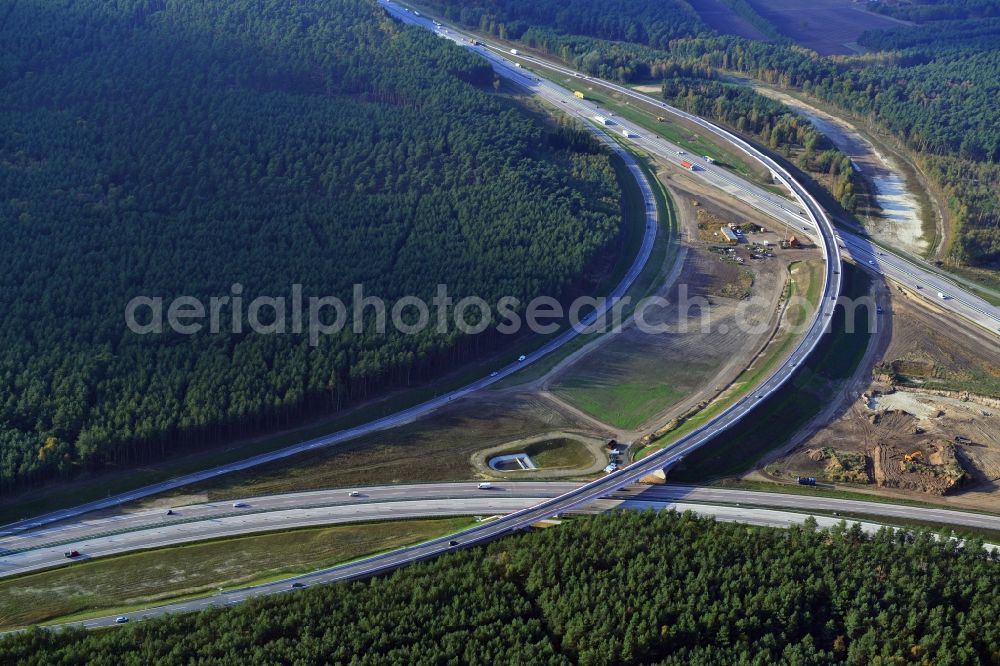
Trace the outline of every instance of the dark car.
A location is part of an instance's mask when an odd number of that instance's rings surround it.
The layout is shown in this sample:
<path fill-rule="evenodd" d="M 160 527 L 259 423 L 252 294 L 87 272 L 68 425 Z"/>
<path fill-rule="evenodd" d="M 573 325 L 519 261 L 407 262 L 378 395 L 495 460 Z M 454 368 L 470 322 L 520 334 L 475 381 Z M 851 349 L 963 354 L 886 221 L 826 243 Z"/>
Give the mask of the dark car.
<path fill-rule="evenodd" d="M 449 546 L 452 547 L 459 545 L 459 542 L 454 540 L 450 540 L 452 541 L 449 541 Z"/>
<path fill-rule="evenodd" d="M 64 556 L 67 558 L 75 558 L 80 556 L 80 552 L 77 550 L 73 550 L 69 551 L 65 551 Z"/>

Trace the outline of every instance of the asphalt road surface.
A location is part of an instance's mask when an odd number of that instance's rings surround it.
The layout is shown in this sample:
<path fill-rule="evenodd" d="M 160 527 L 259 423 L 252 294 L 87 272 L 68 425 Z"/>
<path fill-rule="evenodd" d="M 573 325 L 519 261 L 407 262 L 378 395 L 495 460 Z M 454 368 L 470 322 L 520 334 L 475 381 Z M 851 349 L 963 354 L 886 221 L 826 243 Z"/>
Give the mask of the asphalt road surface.
<path fill-rule="evenodd" d="M 182 543 L 298 527 L 376 520 L 394 520 L 419 517 L 510 513 L 573 490 L 578 485 L 570 482 L 498 482 L 488 490 L 479 489 L 476 481 L 453 483 L 439 483 L 324 490 L 244 499 L 236 509 L 231 502 L 212 502 L 175 507 L 171 516 L 164 510 L 148 510 L 52 525 L 0 539 L 0 577 L 20 574 L 66 564 L 64 553 L 75 549 L 81 553 L 78 561 L 115 554 Z M 825 511 L 909 520 L 916 519 L 958 527 L 1000 530 L 1000 516 L 934 508 L 900 506 L 886 503 L 777 493 L 673 485 L 626 487 L 588 507 L 608 508 L 608 500 L 702 503 L 714 505 L 730 504 L 801 511 Z"/>
<path fill-rule="evenodd" d="M 591 512 L 619 509 L 643 509 L 690 511 L 719 520 L 774 527 L 787 527 L 801 523 L 811 514 L 798 511 L 788 511 L 782 507 L 880 515 L 891 517 L 965 524 L 994 529 L 1000 524 L 1000 517 L 945 510 L 894 506 L 883 503 L 747 491 L 676 486 L 655 486 L 642 489 L 634 489 L 588 504 L 585 510 Z M 562 492 L 573 484 L 530 482 L 497 485 L 487 491 L 470 484 L 435 484 L 372 488 L 364 489 L 366 501 L 353 506 L 341 504 L 335 506 L 345 507 L 343 522 L 364 514 L 368 520 L 389 520 L 410 517 L 489 514 L 522 510 L 550 495 Z M 129 618 L 134 621 L 170 613 L 188 612 L 235 604 L 257 596 L 292 592 L 303 587 L 360 578 L 474 543 L 459 533 L 435 540 L 433 549 L 423 551 L 423 557 L 414 558 L 411 551 L 418 548 L 405 549 L 282 580 L 225 592 L 209 597 L 158 606 L 130 613 Z M 250 506 L 274 505 L 274 524 L 287 527 L 330 523 L 330 515 L 318 519 L 307 510 L 284 507 L 286 503 L 314 502 L 323 496 L 338 493 L 343 498 L 347 490 L 258 498 L 247 501 Z M 58 625 L 91 628 L 114 626 L 116 615 L 106 616 Z M 815 516 L 820 527 L 830 527 L 841 521 L 838 516 Z M 879 523 L 854 520 L 868 533 L 882 528 Z M 397 499 L 422 495 L 425 499 Z"/>

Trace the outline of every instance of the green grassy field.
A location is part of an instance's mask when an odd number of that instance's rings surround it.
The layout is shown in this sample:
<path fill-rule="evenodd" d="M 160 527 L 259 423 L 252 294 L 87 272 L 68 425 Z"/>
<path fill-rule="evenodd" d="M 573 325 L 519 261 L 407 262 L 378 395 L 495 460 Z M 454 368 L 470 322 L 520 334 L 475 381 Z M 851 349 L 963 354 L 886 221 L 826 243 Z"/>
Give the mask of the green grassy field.
<path fill-rule="evenodd" d="M 195 543 L 78 563 L 48 571 L 0 580 L 0 627 L 9 628 L 39 623 L 69 616 L 90 615 L 119 611 L 169 599 L 204 595 L 220 588 L 277 578 L 318 569 L 378 552 L 413 544 L 460 530 L 472 523 L 469 518 L 438 519 L 386 522 L 303 529 Z"/>
<path fill-rule="evenodd" d="M 814 261 L 794 262 L 789 265 L 789 273 L 791 277 L 790 284 L 792 292 L 789 296 L 802 298 L 809 304 L 810 308 L 791 308 L 787 314 L 787 322 L 793 326 L 801 326 L 817 307 L 823 283 L 822 277 L 823 269 L 822 263 Z"/>
<path fill-rule="evenodd" d="M 560 384 L 554 392 L 580 409 L 603 422 L 624 429 L 635 429 L 641 425 L 667 405 L 679 399 L 684 394 L 666 383 L 607 383 L 598 381 L 592 378 L 572 378 Z"/>
<path fill-rule="evenodd" d="M 534 464 L 542 469 L 569 468 L 586 468 L 594 463 L 594 455 L 586 445 L 578 441 L 567 438 L 557 438 L 529 444 L 521 449 L 528 454 Z"/>

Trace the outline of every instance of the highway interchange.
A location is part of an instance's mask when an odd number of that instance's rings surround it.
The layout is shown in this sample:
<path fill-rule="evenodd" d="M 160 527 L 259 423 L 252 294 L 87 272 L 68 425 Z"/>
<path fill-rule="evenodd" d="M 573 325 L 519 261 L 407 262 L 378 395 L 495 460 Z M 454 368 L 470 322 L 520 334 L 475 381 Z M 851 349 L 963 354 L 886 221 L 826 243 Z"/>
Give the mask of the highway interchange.
<path fill-rule="evenodd" d="M 826 260 L 822 297 L 809 328 L 784 364 L 763 381 L 756 391 L 736 401 L 711 420 L 665 449 L 655 452 L 642 460 L 606 476 L 492 521 L 479 524 L 454 537 L 463 545 L 482 543 L 530 526 L 542 519 L 579 508 L 634 482 L 651 473 L 674 465 L 688 453 L 704 445 L 721 432 L 737 423 L 760 402 L 784 385 L 792 376 L 795 368 L 816 346 L 827 329 L 827 320 L 832 316 L 840 288 L 840 260 L 829 219 L 814 199 L 779 166 L 763 155 L 752 152 L 754 156 L 763 161 L 799 200 L 814 228 L 818 229 Z M 451 548 L 449 538 L 420 544 L 350 564 L 327 574 L 335 580 L 386 571 L 403 564 L 432 557 Z M 84 507 L 89 512 L 96 504 L 102 508 L 141 497 L 192 482 L 192 480 L 176 480 L 127 494 Z M 8 526 L 5 531 L 11 533 L 40 526 L 82 513 L 79 507 Z M 404 412 L 361 428 L 382 428 L 407 422 L 415 416 Z M 656 227 L 655 202 L 651 206 L 647 197 L 646 213 L 653 218 L 647 221 L 645 239 L 651 243 L 650 230 Z M 463 395 L 486 385 L 482 380 L 455 393 Z M 301 446 L 301 450 L 331 443 L 328 438 L 322 443 L 308 442 Z M 442 396 L 429 410 L 451 401 L 451 396 Z M 642 178 L 644 196 L 651 195 L 648 183 Z M 507 72 L 517 75 L 517 68 L 504 64 Z M 206 478 L 221 472 L 211 470 L 200 474 Z M 235 470 L 249 466 L 245 462 L 232 465 Z M 633 263 L 632 280 L 640 272 Z M 397 8 L 390 8 L 397 13 L 403 13 Z M 267 455 L 258 460 L 266 461 Z"/>
<path fill-rule="evenodd" d="M 422 515 L 468 515 L 472 513 L 506 513 L 502 517 L 480 523 L 458 534 L 301 576 L 293 581 L 304 585 L 363 577 L 518 531 L 551 516 L 579 510 L 608 496 L 596 508 L 615 506 L 621 491 L 628 507 L 704 502 L 719 502 L 829 510 L 823 503 L 847 501 L 766 494 L 766 504 L 748 494 L 712 500 L 708 494 L 727 491 L 671 487 L 647 490 L 642 498 L 623 488 L 655 471 L 668 468 L 746 416 L 761 401 L 783 386 L 823 337 L 840 293 L 840 249 L 906 286 L 948 293 L 939 305 L 996 332 L 1000 320 L 994 307 L 941 281 L 939 276 L 895 255 L 874 249 L 866 239 L 836 232 L 827 215 L 808 192 L 784 168 L 737 137 L 696 117 L 688 118 L 765 165 L 793 196 L 794 201 L 748 183 L 726 170 L 703 161 L 692 174 L 785 223 L 815 237 L 826 258 L 822 298 L 809 327 L 790 357 L 753 392 L 735 402 L 710 421 L 669 446 L 627 467 L 586 484 L 517 484 L 517 488 L 482 491 L 470 484 L 461 487 L 409 486 L 364 490 L 365 497 L 351 498 L 341 491 L 337 502 L 315 494 L 305 506 L 303 495 L 256 499 L 240 514 L 232 506 L 210 505 L 184 508 L 172 525 L 164 525 L 166 516 L 147 513 L 58 524 L 67 519 L 249 467 L 404 424 L 497 381 L 562 346 L 580 332 L 571 328 L 531 355 L 465 387 L 376 421 L 274 452 L 156 484 L 124 494 L 9 525 L 1 531 L 0 576 L 34 569 L 60 555 L 66 542 L 81 539 L 89 556 L 206 538 L 205 534 L 233 534 L 294 525 Z M 600 109 L 573 96 L 570 91 L 523 70 L 493 47 L 474 47 L 501 74 L 576 117 L 590 120 Z M 595 132 L 624 159 L 642 187 L 647 217 L 642 247 L 624 280 L 611 295 L 608 305 L 626 292 L 647 262 L 655 238 L 658 214 L 650 185 L 631 156 L 603 133 Z M 996 529 L 996 518 L 942 510 L 864 503 L 864 510 L 837 505 L 841 511 L 911 518 L 924 511 L 942 514 L 924 519 Z M 237 602 L 256 595 L 288 591 L 291 580 L 226 592 L 215 597 L 177 603 L 141 612 L 145 616 Z M 680 148 L 615 118 L 609 130 L 625 130 L 640 149 L 678 163 Z M 431 21 L 383 1 L 383 6 L 401 20 L 435 29 Z M 112 625 L 111 615 L 79 623 L 87 627 Z M 719 510 L 715 510 L 753 520 L 750 508 Z M 443 34 L 468 47 L 464 36 Z M 619 86 L 622 93 L 651 99 Z M 588 324 L 603 313 L 599 310 L 583 323 Z M 556 71 L 564 68 L 531 60 Z M 669 113 L 688 115 L 662 105 Z M 790 520 L 773 516 L 758 520 Z M 281 502 L 298 503 L 281 509 Z M 141 524 L 150 518 L 160 524 Z"/>

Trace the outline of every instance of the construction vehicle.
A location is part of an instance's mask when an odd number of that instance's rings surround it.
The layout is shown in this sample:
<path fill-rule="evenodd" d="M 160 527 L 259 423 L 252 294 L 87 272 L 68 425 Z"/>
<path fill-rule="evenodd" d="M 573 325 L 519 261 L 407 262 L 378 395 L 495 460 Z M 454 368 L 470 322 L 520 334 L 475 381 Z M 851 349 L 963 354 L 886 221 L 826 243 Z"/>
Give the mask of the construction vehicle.
<path fill-rule="evenodd" d="M 923 458 L 923 454 L 921 451 L 917 450 L 903 456 L 904 462 L 908 463 L 917 462 Z"/>

